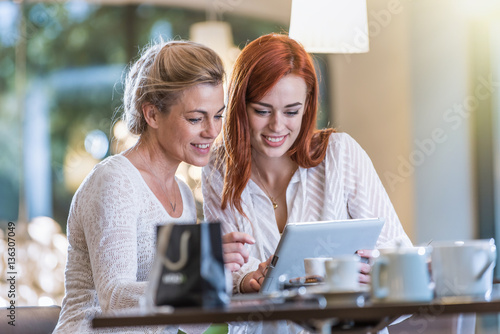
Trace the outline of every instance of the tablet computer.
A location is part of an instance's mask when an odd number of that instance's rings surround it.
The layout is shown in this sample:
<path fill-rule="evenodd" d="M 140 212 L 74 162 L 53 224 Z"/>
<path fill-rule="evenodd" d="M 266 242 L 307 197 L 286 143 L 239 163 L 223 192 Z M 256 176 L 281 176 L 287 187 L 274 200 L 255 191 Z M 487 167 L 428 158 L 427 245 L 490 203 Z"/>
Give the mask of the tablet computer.
<path fill-rule="evenodd" d="M 279 277 L 283 275 L 287 279 L 305 276 L 304 258 L 319 257 L 331 257 L 352 254 L 361 249 L 374 249 L 375 245 L 385 220 L 381 218 L 373 218 L 371 219 L 356 219 L 295 223 L 290 223 L 286 225 L 265 276 L 261 286 L 260 293 L 271 293 L 280 289 Z"/>

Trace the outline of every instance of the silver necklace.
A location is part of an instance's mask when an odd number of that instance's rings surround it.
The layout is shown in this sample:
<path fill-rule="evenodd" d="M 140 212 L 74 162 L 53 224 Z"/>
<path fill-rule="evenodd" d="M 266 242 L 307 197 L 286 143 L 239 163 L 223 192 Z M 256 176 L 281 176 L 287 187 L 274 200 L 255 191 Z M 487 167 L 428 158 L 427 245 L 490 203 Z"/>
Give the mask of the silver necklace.
<path fill-rule="evenodd" d="M 157 182 L 162 190 L 168 201 L 169 202 L 173 212 L 177 211 L 176 210 L 176 204 L 175 192 L 174 195 L 174 202 L 173 204 L 170 200 L 169 196 L 168 196 L 163 183 L 159 181 L 159 179 L 146 162 L 141 153 L 138 152 L 139 155 L 141 159 L 150 173 L 154 178 L 155 182 Z"/>

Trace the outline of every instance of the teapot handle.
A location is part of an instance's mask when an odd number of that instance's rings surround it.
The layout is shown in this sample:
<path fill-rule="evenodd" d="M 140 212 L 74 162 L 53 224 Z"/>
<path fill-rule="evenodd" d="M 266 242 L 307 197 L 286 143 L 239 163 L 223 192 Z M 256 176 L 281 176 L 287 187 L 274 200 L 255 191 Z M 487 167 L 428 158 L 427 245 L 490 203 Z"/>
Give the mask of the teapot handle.
<path fill-rule="evenodd" d="M 496 260 L 496 250 L 493 250 L 488 252 L 488 258 L 486 262 L 480 271 L 475 275 L 475 279 L 476 281 L 481 279 L 486 272 L 494 261 Z"/>
<path fill-rule="evenodd" d="M 387 270 L 388 262 L 387 258 L 383 257 L 379 257 L 373 265 L 372 270 L 372 292 L 375 298 L 380 299 L 385 299 L 388 295 L 389 291 L 387 286 L 381 286 L 380 281 L 381 273 L 385 270 Z"/>

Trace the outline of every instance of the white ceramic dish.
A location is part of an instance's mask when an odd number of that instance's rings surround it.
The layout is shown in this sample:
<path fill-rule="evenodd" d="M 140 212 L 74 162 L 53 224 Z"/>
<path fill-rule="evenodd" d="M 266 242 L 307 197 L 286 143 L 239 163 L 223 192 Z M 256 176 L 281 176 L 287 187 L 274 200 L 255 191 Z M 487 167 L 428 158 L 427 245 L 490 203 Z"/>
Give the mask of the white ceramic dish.
<path fill-rule="evenodd" d="M 356 290 L 347 290 L 337 291 L 329 289 L 327 285 L 320 286 L 306 287 L 307 294 L 321 295 L 325 298 L 328 305 L 356 305 L 360 307 L 364 305 L 369 295 L 369 287 L 365 286 L 360 287 L 360 289 Z"/>

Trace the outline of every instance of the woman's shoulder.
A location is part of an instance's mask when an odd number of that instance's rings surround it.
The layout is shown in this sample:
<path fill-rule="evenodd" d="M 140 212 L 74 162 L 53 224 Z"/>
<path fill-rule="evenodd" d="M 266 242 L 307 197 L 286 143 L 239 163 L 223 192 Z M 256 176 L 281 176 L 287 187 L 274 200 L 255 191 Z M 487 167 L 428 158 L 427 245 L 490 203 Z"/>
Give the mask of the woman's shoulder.
<path fill-rule="evenodd" d="M 133 165 L 123 155 L 115 155 L 107 158 L 95 165 L 92 170 L 81 183 L 74 195 L 72 201 L 72 211 L 78 212 L 83 209 L 85 214 L 93 205 L 99 205 L 103 198 L 118 198 L 122 201 L 128 201 L 132 206 L 137 196 L 135 190 Z M 82 207 L 81 203 L 85 203 Z"/>
<path fill-rule="evenodd" d="M 343 162 L 356 160 L 362 157 L 366 156 L 366 152 L 352 136 L 347 133 L 343 132 L 336 132 L 331 134 L 329 140 L 324 161 L 325 163 L 330 164 L 332 163 L 337 164 Z"/>
<path fill-rule="evenodd" d="M 354 138 L 347 133 L 343 132 L 334 132 L 330 134 L 328 146 L 328 151 L 331 153 L 349 150 L 360 148 L 359 144 L 355 140 Z"/>
<path fill-rule="evenodd" d="M 354 140 L 348 133 L 344 132 L 332 132 L 330 135 L 329 141 L 330 145 L 332 144 L 336 144 L 341 145 L 346 143 L 350 141 L 354 141 Z"/>
<path fill-rule="evenodd" d="M 118 178 L 129 178 L 133 175 L 135 175 L 136 170 L 132 163 L 124 156 L 121 154 L 117 154 L 108 157 L 97 164 L 94 168 L 92 172 L 99 176 L 105 176 L 107 175 Z"/>
<path fill-rule="evenodd" d="M 94 166 L 90 173 L 87 176 L 80 185 L 79 190 L 89 187 L 101 187 L 106 184 L 115 184 L 118 186 L 125 186 L 131 183 L 134 178 L 135 172 L 136 174 L 135 168 L 127 158 L 120 154 L 114 155 L 106 158 Z"/>

